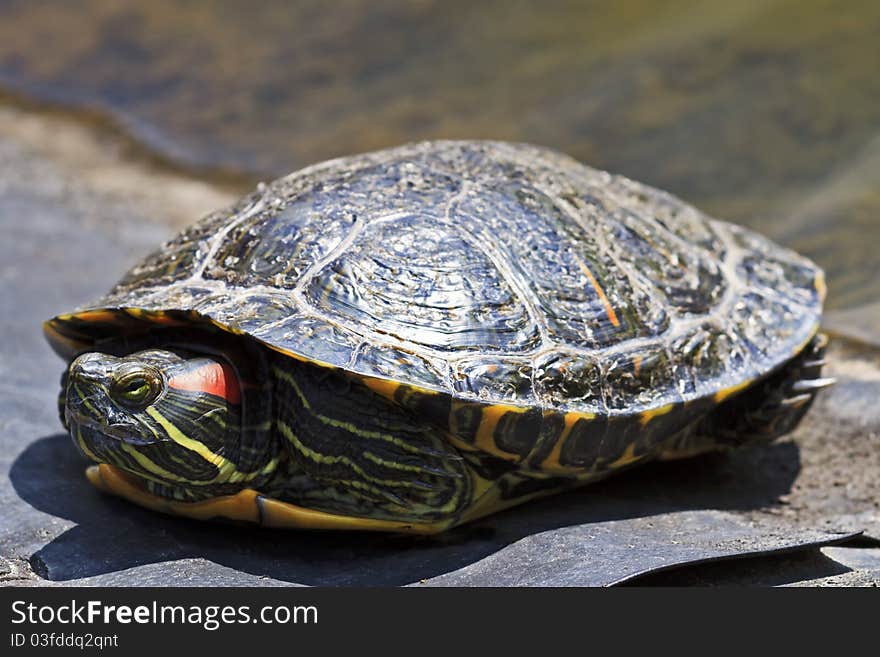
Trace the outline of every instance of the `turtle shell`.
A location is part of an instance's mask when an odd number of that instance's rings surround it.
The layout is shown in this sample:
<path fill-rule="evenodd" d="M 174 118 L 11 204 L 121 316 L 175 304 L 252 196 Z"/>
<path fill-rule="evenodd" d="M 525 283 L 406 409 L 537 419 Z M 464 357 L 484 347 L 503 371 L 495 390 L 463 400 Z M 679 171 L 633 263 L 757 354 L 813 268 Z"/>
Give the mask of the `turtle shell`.
<path fill-rule="evenodd" d="M 98 340 L 105 309 L 125 309 L 132 321 L 208 323 L 248 335 L 289 356 L 461 400 L 605 416 L 660 413 L 675 403 L 727 395 L 791 359 L 817 331 L 824 291 L 822 271 L 810 261 L 744 228 L 710 218 L 667 193 L 581 164 L 558 152 L 523 144 L 443 141 L 422 143 L 324 162 L 265 185 L 234 207 L 206 217 L 138 264 L 103 298 L 85 310 L 56 318 L 49 325 L 55 347 Z"/>

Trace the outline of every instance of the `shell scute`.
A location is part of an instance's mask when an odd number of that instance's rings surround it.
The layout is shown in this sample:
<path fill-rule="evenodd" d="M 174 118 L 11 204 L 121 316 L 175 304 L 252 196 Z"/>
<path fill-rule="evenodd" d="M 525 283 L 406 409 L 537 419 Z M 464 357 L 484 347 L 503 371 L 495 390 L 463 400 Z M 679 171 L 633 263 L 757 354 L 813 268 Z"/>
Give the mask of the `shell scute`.
<path fill-rule="evenodd" d="M 345 207 L 330 207 L 330 200 L 310 192 L 298 198 L 275 214 L 264 213 L 254 216 L 234 227 L 207 264 L 204 273 L 206 279 L 222 280 L 231 286 L 269 285 L 281 288 L 293 288 L 310 265 L 337 247 L 354 224 L 355 216 Z"/>
<path fill-rule="evenodd" d="M 304 294 L 309 304 L 343 324 L 362 327 L 363 331 L 379 330 L 418 344 L 444 350 L 472 350 L 510 352 L 523 351 L 535 345 L 539 336 L 524 304 L 487 255 L 452 229 L 438 225 L 438 218 L 423 214 L 395 216 L 370 224 L 337 259 L 329 263 L 308 282 Z"/>
<path fill-rule="evenodd" d="M 678 398 L 677 383 L 671 357 L 664 343 L 659 342 L 646 345 L 640 345 L 638 349 L 617 354 L 605 360 L 602 386 L 605 406 L 612 412 L 636 412 L 660 405 L 665 405 Z M 665 404 L 658 404 L 657 399 L 663 399 Z"/>
<path fill-rule="evenodd" d="M 488 356 L 482 356 L 472 359 L 462 359 L 455 364 L 452 376 L 454 391 L 489 401 L 498 400 L 532 405 L 537 402 L 533 387 L 533 367 L 528 360 Z"/>
<path fill-rule="evenodd" d="M 433 388 L 444 388 L 447 384 L 448 376 L 445 370 L 445 363 L 434 362 L 420 355 L 404 350 L 392 345 L 380 344 L 361 344 L 353 362 L 354 369 L 368 369 L 388 379 L 406 381 L 411 384 Z"/>
<path fill-rule="evenodd" d="M 560 407 L 575 407 L 583 412 L 602 414 L 607 411 L 602 393 L 603 385 L 602 365 L 599 358 L 570 353 L 551 353 L 540 359 L 537 364 L 535 377 L 537 389 L 548 405 Z"/>
<path fill-rule="evenodd" d="M 345 367 L 350 363 L 361 341 L 361 336 L 319 317 L 294 315 L 276 324 L 267 326 L 254 331 L 254 336 L 271 344 L 280 347 L 285 351 L 304 355 L 307 359 L 339 367 Z"/>

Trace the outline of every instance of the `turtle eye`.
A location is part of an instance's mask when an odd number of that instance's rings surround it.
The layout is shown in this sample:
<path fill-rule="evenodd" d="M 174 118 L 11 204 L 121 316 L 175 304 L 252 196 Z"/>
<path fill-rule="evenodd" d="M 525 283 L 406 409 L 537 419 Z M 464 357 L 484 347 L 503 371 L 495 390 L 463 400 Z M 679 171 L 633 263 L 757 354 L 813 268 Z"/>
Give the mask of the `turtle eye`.
<path fill-rule="evenodd" d="M 112 385 L 111 394 L 116 401 L 130 408 L 143 408 L 155 401 L 162 389 L 161 380 L 157 373 L 144 369 L 126 372 L 119 376 Z"/>

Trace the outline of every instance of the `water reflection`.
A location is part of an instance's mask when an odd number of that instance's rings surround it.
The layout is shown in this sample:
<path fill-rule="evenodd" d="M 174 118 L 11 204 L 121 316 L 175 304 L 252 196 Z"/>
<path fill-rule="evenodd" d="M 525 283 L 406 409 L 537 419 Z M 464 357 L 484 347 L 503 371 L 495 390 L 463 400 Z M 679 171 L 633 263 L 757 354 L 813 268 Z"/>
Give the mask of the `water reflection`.
<path fill-rule="evenodd" d="M 395 3 L 362 0 L 253 3 L 235 0 L 207 4 L 161 0 L 132 6 L 110 0 L 77 2 L 4 2 L 0 7 L 0 83 L 47 99 L 108 109 L 153 148 L 191 166 L 221 166 L 272 176 L 327 157 L 431 137 L 473 137 L 524 140 L 557 147 L 588 163 L 625 174 L 672 191 L 715 214 L 754 226 L 817 259 L 830 273 L 830 307 L 852 306 L 880 298 L 880 75 L 880 2 L 850 2 L 844 12 L 836 2 L 748 1 L 733 3 L 675 0 L 627 2 L 467 2 L 454 0 Z"/>

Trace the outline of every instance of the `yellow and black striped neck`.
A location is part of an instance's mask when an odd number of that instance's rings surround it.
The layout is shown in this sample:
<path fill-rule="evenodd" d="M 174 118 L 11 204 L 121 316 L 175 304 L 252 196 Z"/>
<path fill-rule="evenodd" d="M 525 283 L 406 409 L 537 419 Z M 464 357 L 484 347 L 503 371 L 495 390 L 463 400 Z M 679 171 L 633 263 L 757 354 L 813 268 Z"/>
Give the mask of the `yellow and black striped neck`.
<path fill-rule="evenodd" d="M 301 362 L 279 354 L 271 363 L 275 417 L 275 439 L 286 453 L 285 475 L 275 481 L 277 488 L 265 491 L 275 497 L 304 507 L 347 516 L 429 522 L 454 516 L 469 503 L 471 481 L 462 458 L 446 439 L 444 431 L 427 424 L 339 370 Z"/>

